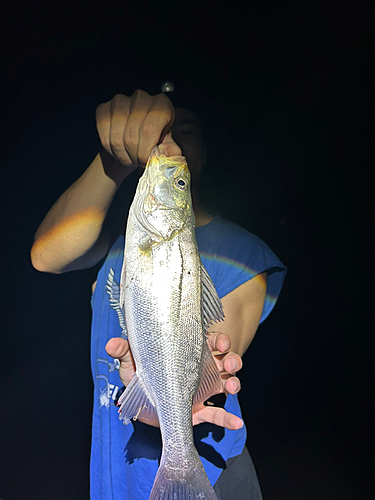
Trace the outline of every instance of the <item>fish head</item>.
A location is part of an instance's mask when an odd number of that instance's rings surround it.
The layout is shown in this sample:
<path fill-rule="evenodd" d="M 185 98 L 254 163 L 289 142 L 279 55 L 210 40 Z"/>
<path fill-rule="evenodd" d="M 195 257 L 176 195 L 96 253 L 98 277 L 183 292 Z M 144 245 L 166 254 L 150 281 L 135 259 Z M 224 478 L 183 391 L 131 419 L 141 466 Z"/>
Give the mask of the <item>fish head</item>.
<path fill-rule="evenodd" d="M 191 178 L 188 166 L 185 157 L 181 156 L 167 157 L 159 152 L 159 147 L 154 147 L 146 166 L 145 171 L 140 180 L 136 195 L 137 200 L 135 204 L 135 215 L 143 230 L 148 232 L 153 242 L 158 242 L 173 238 L 178 233 L 182 231 L 190 222 L 194 227 L 195 222 L 190 188 Z"/>

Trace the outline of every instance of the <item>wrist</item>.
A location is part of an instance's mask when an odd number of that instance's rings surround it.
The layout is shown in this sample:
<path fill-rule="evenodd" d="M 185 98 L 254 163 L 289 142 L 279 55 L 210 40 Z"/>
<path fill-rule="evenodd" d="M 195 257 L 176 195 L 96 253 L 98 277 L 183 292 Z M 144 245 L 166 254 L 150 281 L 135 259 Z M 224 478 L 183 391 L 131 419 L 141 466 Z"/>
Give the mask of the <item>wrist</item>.
<path fill-rule="evenodd" d="M 124 165 L 118 160 L 114 158 L 106 151 L 102 149 L 99 154 L 100 159 L 102 164 L 105 175 L 111 179 L 115 183 L 118 188 L 127 176 L 128 176 L 136 170 L 138 166 L 136 165 Z"/>

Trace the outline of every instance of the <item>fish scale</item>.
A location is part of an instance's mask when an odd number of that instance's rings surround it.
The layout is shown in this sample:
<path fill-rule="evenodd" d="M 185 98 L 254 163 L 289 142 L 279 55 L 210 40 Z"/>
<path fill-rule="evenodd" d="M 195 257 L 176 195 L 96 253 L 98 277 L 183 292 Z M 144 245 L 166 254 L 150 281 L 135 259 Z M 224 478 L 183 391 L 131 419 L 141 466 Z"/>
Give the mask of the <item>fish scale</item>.
<path fill-rule="evenodd" d="M 222 319 L 222 307 L 213 285 L 201 262 L 195 236 L 195 223 L 190 190 L 190 174 L 184 157 L 167 158 L 154 148 L 137 188 L 128 218 L 125 245 L 124 262 L 121 274 L 120 292 L 120 306 L 124 308 L 127 334 L 136 367 L 136 373 L 120 399 L 120 418 L 129 423 L 131 418 L 151 419 L 156 412 L 159 421 L 163 444 L 162 457 L 149 500 L 184 499 L 216 500 L 216 496 L 205 472 L 194 444 L 192 424 L 192 402 L 200 403 L 221 389 L 220 376 L 207 345 L 206 330 L 208 323 Z"/>

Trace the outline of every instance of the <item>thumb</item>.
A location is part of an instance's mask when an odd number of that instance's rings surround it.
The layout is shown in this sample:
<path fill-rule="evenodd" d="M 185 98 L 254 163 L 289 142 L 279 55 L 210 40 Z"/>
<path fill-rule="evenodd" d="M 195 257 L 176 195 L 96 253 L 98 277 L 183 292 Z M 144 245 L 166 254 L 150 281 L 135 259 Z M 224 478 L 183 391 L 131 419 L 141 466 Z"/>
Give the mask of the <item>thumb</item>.
<path fill-rule="evenodd" d="M 161 143 L 159 145 L 159 150 L 161 154 L 163 154 L 168 157 L 173 156 L 181 156 L 182 154 L 180 147 L 175 142 L 172 137 L 172 132 L 169 132 L 163 139 Z"/>
<path fill-rule="evenodd" d="M 107 353 L 112 357 L 120 360 L 120 361 L 125 357 L 129 350 L 129 345 L 128 341 L 123 338 L 119 337 L 115 337 L 115 338 L 110 339 L 107 343 L 105 348 Z"/>

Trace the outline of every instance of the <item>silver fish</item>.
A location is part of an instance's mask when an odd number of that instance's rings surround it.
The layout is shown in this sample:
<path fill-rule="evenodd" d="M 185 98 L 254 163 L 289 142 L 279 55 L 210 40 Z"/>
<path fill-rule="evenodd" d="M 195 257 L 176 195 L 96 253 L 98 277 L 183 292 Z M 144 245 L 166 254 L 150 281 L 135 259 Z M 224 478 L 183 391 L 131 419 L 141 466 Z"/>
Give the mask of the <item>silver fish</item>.
<path fill-rule="evenodd" d="M 177 499 L 218 500 L 208 479 L 194 444 L 192 424 L 192 406 L 204 401 L 213 394 L 220 392 L 222 387 L 219 373 L 206 341 L 206 331 L 209 324 L 223 319 L 223 309 L 212 282 L 200 259 L 195 234 L 195 222 L 190 190 L 190 174 L 185 157 L 166 157 L 154 148 L 138 185 L 127 223 L 124 258 L 120 286 L 120 306 L 124 308 L 127 334 L 136 366 L 136 373 L 120 399 L 120 418 L 129 423 L 131 418 L 159 419 L 163 445 L 161 461 L 151 493 L 150 500 Z"/>

